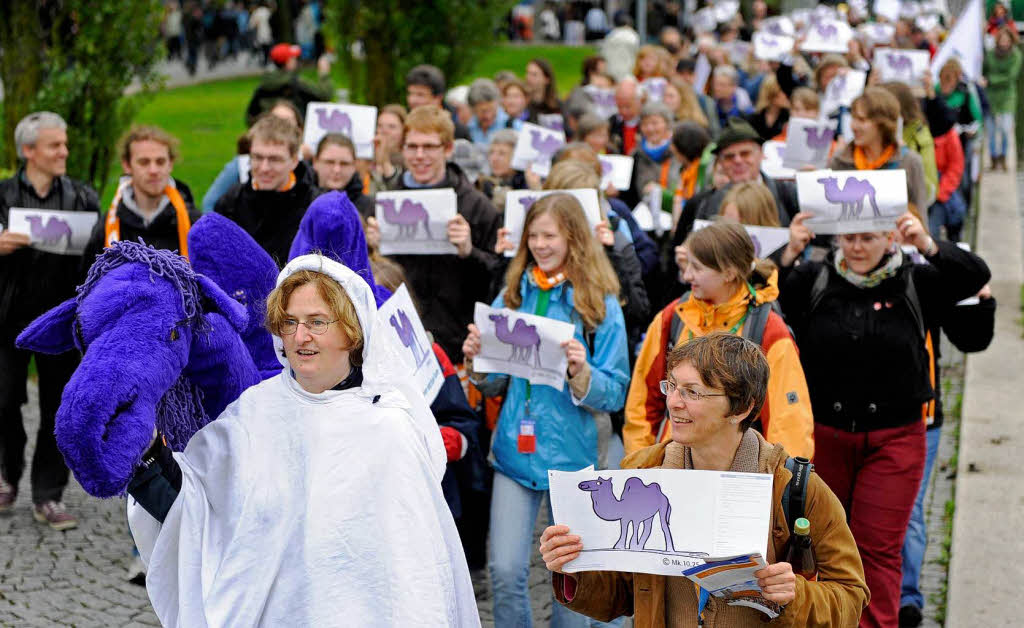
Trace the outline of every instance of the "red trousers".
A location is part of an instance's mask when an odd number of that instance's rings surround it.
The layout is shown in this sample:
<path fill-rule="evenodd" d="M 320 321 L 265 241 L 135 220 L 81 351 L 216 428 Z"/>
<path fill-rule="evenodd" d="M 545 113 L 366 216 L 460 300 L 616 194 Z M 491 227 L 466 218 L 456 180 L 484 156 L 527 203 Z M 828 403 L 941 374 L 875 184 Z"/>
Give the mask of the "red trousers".
<path fill-rule="evenodd" d="M 815 470 L 836 495 L 844 507 L 863 562 L 866 581 L 871 594 L 870 603 L 863 613 L 860 624 L 862 628 L 897 628 L 901 589 L 902 547 L 907 527 L 923 474 L 926 450 L 925 425 L 921 420 L 905 426 L 860 433 L 847 432 L 816 423 L 814 428 L 815 448 Z"/>

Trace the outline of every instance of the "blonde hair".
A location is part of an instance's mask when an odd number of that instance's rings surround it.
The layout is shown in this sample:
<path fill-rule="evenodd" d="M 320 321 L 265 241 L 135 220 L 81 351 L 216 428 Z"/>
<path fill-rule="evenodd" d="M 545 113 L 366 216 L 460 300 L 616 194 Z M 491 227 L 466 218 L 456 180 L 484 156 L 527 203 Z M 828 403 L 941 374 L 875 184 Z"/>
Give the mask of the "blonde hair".
<path fill-rule="evenodd" d="M 548 190 L 589 188 L 598 189 L 600 184 L 601 177 L 598 173 L 601 167 L 599 160 L 588 146 L 589 153 L 582 148 L 572 149 L 551 167 L 549 175 L 542 188 Z"/>
<path fill-rule="evenodd" d="M 760 182 L 741 182 L 730 187 L 720 204 L 719 215 L 723 213 L 726 206 L 731 203 L 735 204 L 738 210 L 741 224 L 757 226 L 764 226 L 779 227 L 778 211 L 776 201 L 767 186 Z"/>
<path fill-rule="evenodd" d="M 267 299 L 265 327 L 274 335 L 281 336 L 281 329 L 285 320 L 290 317 L 286 311 L 291 297 L 295 290 L 304 285 L 313 285 L 318 295 L 326 304 L 339 329 L 349 342 L 349 360 L 353 366 L 362 366 L 363 331 L 354 305 L 340 284 L 328 275 L 313 270 L 300 270 L 289 276 L 271 292 Z"/>
<path fill-rule="evenodd" d="M 633 70 L 633 75 L 640 81 L 653 77 L 668 77 L 671 73 L 671 55 L 665 49 L 660 46 L 649 44 L 640 47 L 637 54 Z M 640 63 L 646 56 L 654 56 L 657 61 L 655 68 L 654 73 L 648 76 L 640 77 Z"/>
<path fill-rule="evenodd" d="M 455 127 L 448 112 L 435 105 L 423 105 L 412 110 L 404 120 L 404 136 L 411 131 L 427 134 L 434 133 L 439 135 L 441 143 L 447 147 L 453 143 Z"/>
<path fill-rule="evenodd" d="M 816 111 L 820 111 L 820 99 L 817 93 L 811 88 L 801 86 L 794 89 L 790 97 L 791 107 L 798 105 L 805 109 L 812 109 Z"/>
<path fill-rule="evenodd" d="M 301 130 L 293 122 L 286 120 L 268 112 L 260 116 L 249 130 L 246 135 L 251 145 L 256 140 L 271 144 L 284 144 L 292 157 L 297 156 L 301 143 Z"/>
<path fill-rule="evenodd" d="M 606 317 L 605 296 L 612 295 L 618 297 L 620 285 L 616 275 L 606 255 L 591 231 L 578 200 L 569 194 L 555 193 L 541 198 L 532 204 L 525 217 L 519 248 L 506 273 L 506 288 L 504 298 L 506 305 L 513 309 L 520 308 L 523 300 L 519 287 L 522 277 L 529 267 L 536 263 L 528 246 L 528 235 L 531 224 L 541 215 L 551 215 L 567 242 L 567 253 L 563 271 L 574 290 L 573 304 L 575 311 L 579 314 L 586 329 L 595 330 Z"/>
<path fill-rule="evenodd" d="M 778 267 L 770 260 L 759 260 L 755 258 L 755 247 L 745 228 L 738 223 L 716 222 L 704 228 L 690 233 L 686 240 L 686 247 L 689 254 L 703 265 L 721 273 L 731 269 L 736 273 L 737 283 L 763 284 Z"/>
<path fill-rule="evenodd" d="M 760 112 L 771 106 L 778 94 L 782 93 L 782 90 L 775 75 L 770 73 L 766 75 L 761 84 L 758 94 L 757 102 L 755 108 L 756 112 Z"/>
<path fill-rule="evenodd" d="M 709 122 L 705 113 L 702 109 L 697 96 L 693 88 L 684 82 L 677 80 L 673 80 L 669 82 L 676 89 L 680 96 L 680 104 L 674 113 L 676 122 L 691 121 L 697 123 L 705 128 L 709 128 Z"/>
<path fill-rule="evenodd" d="M 153 141 L 167 146 L 170 162 L 177 162 L 179 141 L 174 137 L 159 127 L 151 125 L 141 125 L 132 127 L 120 141 L 120 151 L 122 161 L 131 163 L 131 144 L 140 141 Z"/>

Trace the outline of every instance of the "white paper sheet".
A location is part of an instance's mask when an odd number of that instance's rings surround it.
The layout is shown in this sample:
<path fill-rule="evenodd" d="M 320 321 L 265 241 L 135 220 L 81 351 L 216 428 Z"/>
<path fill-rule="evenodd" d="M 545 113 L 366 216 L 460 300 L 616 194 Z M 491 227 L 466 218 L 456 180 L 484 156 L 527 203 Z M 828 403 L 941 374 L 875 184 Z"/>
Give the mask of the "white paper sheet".
<path fill-rule="evenodd" d="M 744 228 L 750 236 L 755 248 L 755 257 L 762 259 L 767 257 L 787 244 L 789 240 L 789 228 L 749 225 L 743 224 Z M 695 219 L 692 230 L 696 231 L 704 228 L 714 222 L 702 219 Z"/>
<path fill-rule="evenodd" d="M 456 247 L 448 241 L 446 224 L 457 214 L 457 199 L 453 188 L 380 192 L 376 196 L 376 215 L 381 235 L 380 248 L 382 255 L 401 254 L 456 254 Z"/>
<path fill-rule="evenodd" d="M 852 30 L 849 25 L 842 21 L 836 20 L 820 20 L 809 27 L 806 32 L 806 37 L 799 48 L 804 52 L 826 52 L 847 53 L 849 41 L 852 37 Z"/>
<path fill-rule="evenodd" d="M 783 37 L 794 37 L 796 32 L 793 22 L 788 16 L 778 16 L 765 19 L 762 23 L 761 28 L 763 32 L 776 36 Z"/>
<path fill-rule="evenodd" d="M 30 247 L 43 252 L 67 255 L 82 255 L 87 245 L 94 226 L 99 217 L 98 213 L 88 212 L 51 210 L 12 207 L 9 211 L 8 228 L 11 232 L 28 235 L 31 239 Z"/>
<path fill-rule="evenodd" d="M 617 106 L 615 100 L 615 92 L 614 88 L 604 88 L 594 85 L 588 85 L 583 88 L 585 93 L 590 96 L 593 103 L 593 107 L 594 113 L 600 117 L 605 119 L 609 118 L 617 112 Z"/>
<path fill-rule="evenodd" d="M 929 70 L 930 56 L 928 51 L 890 48 L 875 48 L 872 67 L 878 70 L 880 82 L 898 81 L 916 87 L 921 86 L 923 78 Z"/>
<path fill-rule="evenodd" d="M 528 167 L 541 177 L 546 177 L 550 170 L 552 156 L 566 143 L 564 132 L 552 130 L 529 122 L 524 122 L 519 134 L 513 154 L 512 163 L 512 168 L 525 171 Z"/>
<path fill-rule="evenodd" d="M 828 162 L 830 150 L 836 134 L 837 121 L 820 121 L 798 118 L 791 118 L 788 123 L 786 146 L 783 156 L 783 167 L 799 169 L 809 166 L 818 169 L 824 168 Z"/>
<path fill-rule="evenodd" d="M 567 525 L 572 533 L 580 536 L 583 547 L 581 556 L 564 567 L 565 572 L 607 570 L 679 576 L 685 570 L 700 564 L 709 556 L 765 552 L 768 544 L 773 478 L 770 474 L 759 474 L 667 469 L 630 469 L 574 472 L 549 471 L 550 496 L 555 523 Z"/>
<path fill-rule="evenodd" d="M 518 246 L 520 242 L 526 211 L 537 200 L 552 193 L 564 193 L 571 194 L 580 202 L 587 220 L 591 227 L 596 226 L 601 220 L 601 215 L 598 195 L 595 189 L 584 189 L 556 190 L 510 190 L 506 195 L 504 217 L 504 227 L 509 230 L 508 239 Z M 505 257 L 514 257 L 516 250 L 505 251 Z"/>
<path fill-rule="evenodd" d="M 785 168 L 782 164 L 785 147 L 785 143 L 777 140 L 772 140 L 765 142 L 762 146 L 762 150 L 764 157 L 762 164 L 762 171 L 769 177 L 775 179 L 786 179 L 790 180 L 794 178 L 796 171 L 791 168 Z"/>
<path fill-rule="evenodd" d="M 758 59 L 766 61 L 782 61 L 792 52 L 795 40 L 793 37 L 776 35 L 763 31 L 757 31 L 753 36 L 754 55 Z"/>
<path fill-rule="evenodd" d="M 387 330 L 384 334 L 374 338 L 374 342 L 382 341 L 391 343 L 395 348 L 395 353 L 406 362 L 406 372 L 411 374 L 419 385 L 427 402 L 432 403 L 443 385 L 444 377 L 418 313 L 412 302 L 406 286 L 404 282 L 378 310 L 377 316 L 380 326 L 375 328 Z"/>
<path fill-rule="evenodd" d="M 535 385 L 547 385 L 562 391 L 565 384 L 565 377 L 568 361 L 561 343 L 573 338 L 575 326 L 569 323 L 504 308 L 494 308 L 478 302 L 475 306 L 474 322 L 481 332 L 481 350 L 473 361 L 473 370 L 480 373 L 502 373 L 526 379 Z"/>
<path fill-rule="evenodd" d="M 310 102 L 306 110 L 303 143 L 314 150 L 324 135 L 334 132 L 343 134 L 351 139 L 356 148 L 356 157 L 363 159 L 373 159 L 373 142 L 376 126 L 377 108 L 372 106 L 318 102 Z"/>
<path fill-rule="evenodd" d="M 849 107 L 855 98 L 862 94 L 868 75 L 863 71 L 849 69 L 851 70 L 842 70 L 831 80 L 827 86 L 822 100 L 820 112 L 824 115 L 830 115 L 841 107 Z"/>
<path fill-rule="evenodd" d="M 895 26 L 891 24 L 882 22 L 868 22 L 859 26 L 858 30 L 862 37 L 871 45 L 888 44 L 892 42 L 895 32 Z"/>
<path fill-rule="evenodd" d="M 602 169 L 602 179 L 600 185 L 601 190 L 605 190 L 610 183 L 618 190 L 627 190 L 630 186 L 634 165 L 634 158 L 630 156 L 618 155 L 600 155 L 599 159 Z"/>
<path fill-rule="evenodd" d="M 799 172 L 796 176 L 798 198 L 801 211 L 811 212 L 815 215 L 804 223 L 816 233 L 825 234 L 857 233 L 892 230 L 898 217 L 908 210 L 905 170 L 883 170 L 841 171 L 821 170 L 810 172 Z"/>
<path fill-rule="evenodd" d="M 647 95 L 647 101 L 660 102 L 663 100 L 664 94 L 667 84 L 667 80 L 662 77 L 652 77 L 641 82 L 640 85 Z"/>

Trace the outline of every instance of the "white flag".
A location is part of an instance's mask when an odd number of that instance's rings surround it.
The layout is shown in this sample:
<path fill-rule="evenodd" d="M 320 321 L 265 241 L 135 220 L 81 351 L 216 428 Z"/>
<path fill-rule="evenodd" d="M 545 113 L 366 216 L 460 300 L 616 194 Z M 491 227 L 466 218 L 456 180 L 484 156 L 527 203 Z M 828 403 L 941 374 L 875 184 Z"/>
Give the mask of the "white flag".
<path fill-rule="evenodd" d="M 983 6 L 981 0 L 971 0 L 962 13 L 947 38 L 938 51 L 932 61 L 931 68 L 932 75 L 937 78 L 942 65 L 950 58 L 957 58 L 962 66 L 965 77 L 971 81 L 976 81 L 981 75 L 983 52 L 982 40 L 983 18 Z"/>

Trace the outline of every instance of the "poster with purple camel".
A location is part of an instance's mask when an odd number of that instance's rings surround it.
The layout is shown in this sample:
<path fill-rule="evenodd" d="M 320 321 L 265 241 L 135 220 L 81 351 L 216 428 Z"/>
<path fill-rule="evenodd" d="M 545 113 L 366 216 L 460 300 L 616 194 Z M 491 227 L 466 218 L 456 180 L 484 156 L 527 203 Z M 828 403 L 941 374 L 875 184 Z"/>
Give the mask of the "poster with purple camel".
<path fill-rule="evenodd" d="M 815 214 L 804 223 L 818 234 L 832 234 L 855 233 L 892 230 L 898 217 L 907 211 L 908 203 L 905 170 L 871 170 L 849 171 L 818 170 L 810 172 L 799 172 L 796 177 L 798 200 L 802 211 Z"/>
<path fill-rule="evenodd" d="M 576 330 L 575 326 L 569 323 L 504 308 L 494 308 L 478 302 L 475 306 L 474 322 L 481 332 L 481 350 L 473 362 L 474 370 L 481 373 L 501 373 L 526 379 L 535 385 L 546 385 L 561 390 L 565 385 L 565 375 L 568 361 L 561 343 L 572 339 Z"/>
<path fill-rule="evenodd" d="M 565 572 L 596 570 L 627 571 L 665 575 L 679 575 L 688 568 L 703 564 L 706 558 L 747 553 L 765 553 L 768 542 L 773 480 L 770 474 L 759 474 L 669 469 L 584 470 L 577 471 L 549 470 L 549 484 L 554 523 L 569 526 L 571 533 L 580 535 L 583 548 L 580 557 L 565 566 Z"/>
<path fill-rule="evenodd" d="M 44 252 L 69 255 L 81 255 L 84 251 L 99 215 L 91 212 L 83 212 L 20 208 L 12 207 L 9 211 L 9 220 L 8 229 L 13 232 L 28 235 L 31 239 L 31 247 Z"/>
<path fill-rule="evenodd" d="M 318 143 L 327 133 L 340 133 L 350 138 L 356 147 L 356 157 L 363 159 L 373 159 L 373 141 L 376 127 L 377 107 L 369 106 L 323 102 L 311 102 L 306 107 L 303 143 L 315 151 Z"/>
<path fill-rule="evenodd" d="M 380 192 L 375 196 L 376 214 L 381 236 L 380 247 L 382 255 L 401 254 L 420 254 L 429 255 L 456 254 L 456 247 L 448 241 L 447 230 L 448 221 L 455 217 L 457 210 L 456 194 L 452 188 Z"/>
<path fill-rule="evenodd" d="M 432 403 L 443 385 L 444 378 L 438 362 L 433 352 L 432 345 L 406 287 L 403 283 L 378 310 L 375 329 L 384 330 L 380 335 L 374 337 L 374 341 L 388 342 L 393 348 L 392 355 L 396 355 L 406 364 L 406 373 L 411 373 L 428 403 Z"/>
<path fill-rule="evenodd" d="M 601 190 L 606 190 L 609 185 L 613 185 L 616 189 L 621 191 L 629 189 L 633 171 L 634 163 L 634 158 L 630 156 L 605 154 L 598 157 L 602 168 L 602 179 L 600 183 Z"/>
<path fill-rule="evenodd" d="M 929 69 L 931 58 L 928 50 L 917 50 L 890 48 L 875 48 L 872 68 L 877 69 L 880 82 L 898 81 L 919 88 Z"/>
<path fill-rule="evenodd" d="M 512 165 L 514 169 L 526 171 L 530 167 L 538 176 L 546 177 L 550 170 L 552 157 L 566 142 L 565 132 L 551 129 L 535 124 L 524 122 L 519 132 L 518 139 L 513 152 Z"/>
<path fill-rule="evenodd" d="M 754 246 L 756 258 L 764 259 L 783 247 L 789 242 L 789 229 L 784 227 L 774 227 L 751 225 L 742 225 L 751 239 Z M 713 223 L 713 221 L 702 219 L 695 219 L 692 230 L 696 231 L 704 228 Z"/>
<path fill-rule="evenodd" d="M 781 61 L 787 57 L 792 51 L 795 41 L 793 37 L 773 33 L 762 30 L 754 33 L 752 39 L 755 58 L 765 61 Z"/>
<path fill-rule="evenodd" d="M 782 165 L 787 168 L 800 169 L 820 169 L 826 167 L 836 135 L 837 123 L 831 120 L 815 120 L 799 118 L 791 118 L 787 132 L 786 145 Z"/>
<path fill-rule="evenodd" d="M 540 191 L 530 190 L 512 190 L 507 193 L 504 214 L 504 227 L 509 230 L 508 239 L 517 245 L 520 241 L 526 212 L 535 201 L 544 196 L 558 192 L 571 194 L 579 201 L 589 224 L 594 228 L 601 220 L 601 214 L 597 190 L 591 189 L 545 190 Z M 515 257 L 515 249 L 505 252 L 506 257 Z"/>
<path fill-rule="evenodd" d="M 832 19 L 822 19 L 813 22 L 807 29 L 803 41 L 800 45 L 800 49 L 805 52 L 836 53 L 847 53 L 849 42 L 853 36 L 853 32 L 850 26 L 844 21 Z"/>
<path fill-rule="evenodd" d="M 822 99 L 820 112 L 824 115 L 830 115 L 841 107 L 850 107 L 852 101 L 862 93 L 866 83 L 867 77 L 866 72 L 860 70 L 846 69 L 839 72 L 827 85 Z"/>

